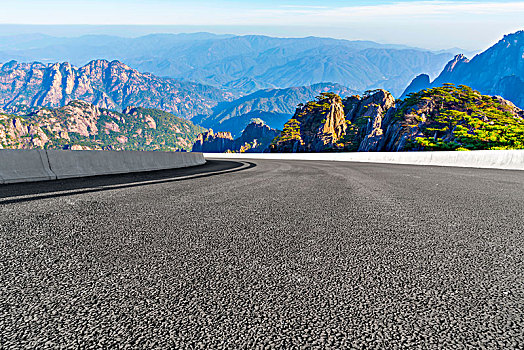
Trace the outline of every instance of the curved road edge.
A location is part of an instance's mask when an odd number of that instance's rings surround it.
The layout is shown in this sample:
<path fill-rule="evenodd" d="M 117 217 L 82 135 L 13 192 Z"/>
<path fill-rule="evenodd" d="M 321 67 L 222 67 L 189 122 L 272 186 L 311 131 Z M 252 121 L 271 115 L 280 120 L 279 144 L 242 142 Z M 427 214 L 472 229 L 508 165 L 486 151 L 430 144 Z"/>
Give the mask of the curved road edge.
<path fill-rule="evenodd" d="M 41 181 L 102 175 L 117 174 L 172 169 L 203 165 L 206 161 L 202 153 L 190 152 L 128 151 L 78 151 L 56 150 L 0 150 L 0 184 Z"/>
<path fill-rule="evenodd" d="M 226 159 L 263 159 L 286 160 L 327 161 L 361 162 L 370 163 L 382 163 L 412 165 L 437 166 L 501 169 L 510 170 L 524 170 L 524 150 L 489 150 L 487 151 L 451 151 L 429 152 L 370 152 L 348 153 L 344 152 L 336 153 L 204 153 L 204 157 L 211 159 L 215 158 Z"/>

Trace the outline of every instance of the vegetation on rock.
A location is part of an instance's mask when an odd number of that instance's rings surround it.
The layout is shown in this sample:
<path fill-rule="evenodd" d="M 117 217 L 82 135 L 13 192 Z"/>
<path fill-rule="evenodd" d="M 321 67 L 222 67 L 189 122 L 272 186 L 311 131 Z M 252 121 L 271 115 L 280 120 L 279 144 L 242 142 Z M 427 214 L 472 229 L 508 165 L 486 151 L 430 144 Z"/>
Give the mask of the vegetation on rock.
<path fill-rule="evenodd" d="M 204 129 L 172 114 L 160 110 L 135 107 L 128 107 L 121 113 L 97 107 L 82 101 L 73 101 L 61 108 L 42 108 L 37 111 L 24 116 L 0 114 L 0 148 L 28 149 L 32 148 L 63 149 L 146 150 L 162 150 L 167 151 L 190 150 L 195 139 Z"/>
<path fill-rule="evenodd" d="M 482 95 L 469 87 L 462 85 L 456 87 L 451 84 L 446 84 L 442 87 L 433 88 L 410 94 L 403 104 L 400 113 L 407 111 L 418 121 L 420 134 L 406 145 L 407 150 L 449 150 L 466 149 L 471 150 L 524 149 L 524 114 L 512 104 L 500 98 Z M 431 110 L 428 114 L 421 111 L 427 108 L 428 104 L 431 105 Z M 408 128 L 417 126 L 405 124 Z"/>
<path fill-rule="evenodd" d="M 524 111 L 516 107 L 512 103 L 501 98 L 483 95 L 467 86 L 461 85 L 457 87 L 451 84 L 446 85 L 409 94 L 405 100 L 395 100 L 391 94 L 384 90 L 367 91 L 363 96 L 351 96 L 342 100 L 338 95 L 326 93 L 319 95 L 316 100 L 299 105 L 295 114 L 285 125 L 283 132 L 272 143 L 271 152 L 370 151 L 415 151 L 468 150 L 524 149 Z"/>

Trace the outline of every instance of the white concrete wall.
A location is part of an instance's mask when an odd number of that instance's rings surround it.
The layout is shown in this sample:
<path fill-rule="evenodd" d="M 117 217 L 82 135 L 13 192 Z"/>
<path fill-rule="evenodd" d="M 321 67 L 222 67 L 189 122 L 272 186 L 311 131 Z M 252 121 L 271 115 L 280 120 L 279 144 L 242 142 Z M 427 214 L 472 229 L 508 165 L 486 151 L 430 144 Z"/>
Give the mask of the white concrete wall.
<path fill-rule="evenodd" d="M 204 164 L 205 160 L 202 153 L 174 152 L 163 152 L 151 151 L 147 152 L 129 151 L 75 151 L 53 150 L 0 150 L 0 183 L 29 182 L 78 177 L 136 172 L 149 171 L 195 166 Z"/>
<path fill-rule="evenodd" d="M 186 167 L 204 164 L 205 160 L 201 153 L 173 152 L 164 152 L 150 151 L 146 152 L 128 151 L 78 151 L 48 150 L 47 153 L 51 169 L 56 175 L 58 179 L 77 177 L 111 174 L 148 171 Z"/>
<path fill-rule="evenodd" d="M 292 160 L 339 161 L 401 164 L 443 166 L 502 169 L 517 170 L 524 170 L 524 150 L 497 150 L 493 151 L 464 151 L 442 152 L 370 152 L 348 153 L 248 153 L 205 153 L 204 158 L 241 159 L 269 159 Z"/>
<path fill-rule="evenodd" d="M 45 150 L 0 150 L 0 184 L 7 183 L 26 182 L 50 180 L 56 179 L 56 176 L 50 169 L 47 157 Z"/>

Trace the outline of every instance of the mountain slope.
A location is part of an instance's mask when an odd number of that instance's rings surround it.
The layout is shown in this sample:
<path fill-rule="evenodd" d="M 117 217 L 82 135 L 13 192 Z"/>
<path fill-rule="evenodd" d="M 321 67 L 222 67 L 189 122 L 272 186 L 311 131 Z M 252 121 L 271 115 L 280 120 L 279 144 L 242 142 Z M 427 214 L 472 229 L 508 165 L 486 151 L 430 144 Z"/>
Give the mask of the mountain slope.
<path fill-rule="evenodd" d="M 443 87 L 428 89 L 411 95 L 403 101 L 396 101 L 390 93 L 384 90 L 369 91 L 363 96 L 352 96 L 343 100 L 336 94 L 322 94 L 314 101 L 310 101 L 300 108 L 286 124 L 280 136 L 274 140 L 270 148 L 272 152 L 370 151 L 399 151 L 509 149 L 524 149 L 524 111 L 516 107 L 510 102 L 498 97 L 485 96 L 466 86 L 456 87 L 450 84 Z"/>
<path fill-rule="evenodd" d="M 215 88 L 194 83 L 182 82 L 167 78 L 161 78 L 148 73 L 141 73 L 118 61 L 109 62 L 104 60 L 96 60 L 78 69 L 68 63 L 43 64 L 39 63 L 18 63 L 13 61 L 0 65 L 0 108 L 9 111 L 17 111 L 17 105 L 59 107 L 73 100 L 83 100 L 103 108 L 122 110 L 131 105 L 139 105 L 144 107 L 161 109 L 188 118 L 201 114 L 207 113 L 220 102 L 231 100 L 231 95 Z"/>
<path fill-rule="evenodd" d="M 202 33 L 183 35 L 157 34 L 136 38 L 124 38 L 105 36 L 85 36 L 77 38 L 64 38 L 42 37 L 37 40 L 22 40 L 17 47 L 16 41 L 4 37 L 5 46 L 0 45 L 0 61 L 16 60 L 21 61 L 41 61 L 46 62 L 69 61 L 77 65 L 83 65 L 94 59 L 120 60 L 139 70 L 183 80 L 193 81 L 226 89 L 237 94 L 251 93 L 263 88 L 283 88 L 327 82 L 338 83 L 359 91 L 379 87 L 389 89 L 398 96 L 413 77 L 423 72 L 436 75 L 452 56 L 449 52 L 436 53 L 424 50 L 392 45 L 384 45 L 367 41 L 353 41 L 314 37 L 300 38 L 277 38 L 254 35 L 226 37 Z"/>
<path fill-rule="evenodd" d="M 458 55 L 451 61 L 448 64 L 440 75 L 431 83 L 426 84 L 423 88 L 442 86 L 444 83 L 465 84 L 485 94 L 494 95 L 499 95 L 515 103 L 517 106 L 524 107 L 524 31 L 520 31 L 513 34 L 507 35 L 495 45 L 482 53 L 469 60 L 462 55 Z M 403 94 L 407 97 L 407 92 Z"/>
<path fill-rule="evenodd" d="M 0 113 L 0 148 L 14 148 L 29 149 L 33 148 L 76 149 L 152 150 L 190 150 L 195 138 L 206 129 L 194 125 L 190 122 L 163 111 L 138 107 L 128 107 L 122 113 L 100 108 L 91 104 L 80 101 L 71 101 L 66 106 L 59 108 L 52 108 L 44 107 L 35 112 L 25 116 L 17 116 Z"/>

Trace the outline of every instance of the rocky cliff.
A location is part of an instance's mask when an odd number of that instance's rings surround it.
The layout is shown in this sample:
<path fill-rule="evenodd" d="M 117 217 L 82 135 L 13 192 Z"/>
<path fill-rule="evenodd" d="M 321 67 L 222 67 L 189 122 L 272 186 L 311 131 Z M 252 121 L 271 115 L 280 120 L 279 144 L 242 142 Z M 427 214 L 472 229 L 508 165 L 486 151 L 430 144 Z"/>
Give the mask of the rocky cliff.
<path fill-rule="evenodd" d="M 0 108 L 7 112 L 14 113 L 19 111 L 20 105 L 31 107 L 61 107 L 73 100 L 82 100 L 102 108 L 117 110 L 122 110 L 128 106 L 138 105 L 148 108 L 161 109 L 189 119 L 197 115 L 209 113 L 220 102 L 232 100 L 232 95 L 213 87 L 166 78 L 161 78 L 148 73 L 141 73 L 117 61 L 95 60 L 80 68 L 75 67 L 67 63 L 44 64 L 40 63 L 18 63 L 13 61 L 0 65 Z"/>
<path fill-rule="evenodd" d="M 214 132 L 210 130 L 199 135 L 193 146 L 192 150 L 195 152 L 221 153 L 226 152 L 252 152 L 261 153 L 266 151 L 274 138 L 280 134 L 279 130 L 272 129 L 261 120 L 253 120 L 243 131 L 240 137 L 236 139 L 232 138 L 231 133 L 227 132 Z"/>
<path fill-rule="evenodd" d="M 493 95 L 500 95 L 523 109 L 524 107 L 524 31 L 520 31 L 513 34 L 506 35 L 497 43 L 489 49 L 469 60 L 464 55 L 458 55 L 448 63 L 440 75 L 432 82 L 426 81 L 426 84 L 419 84 L 416 91 L 409 87 L 402 96 L 405 97 L 411 92 L 415 92 L 428 88 L 441 86 L 446 83 L 452 83 L 458 85 L 467 85 L 479 91 L 484 94 Z"/>
<path fill-rule="evenodd" d="M 250 124 L 248 124 L 240 137 L 235 140 L 236 146 L 234 151 L 250 153 L 259 153 L 266 152 L 273 139 L 279 135 L 280 131 L 272 128 L 263 121 L 255 118 Z"/>
<path fill-rule="evenodd" d="M 122 112 L 111 111 L 82 101 L 73 101 L 60 108 L 43 107 L 34 112 L 24 116 L 18 116 L 0 113 L 0 148 L 29 149 L 34 148 L 79 149 L 150 150 L 190 150 L 195 139 L 204 129 L 164 111 L 135 107 L 128 107 Z"/>
<path fill-rule="evenodd" d="M 345 110 L 349 123 L 352 127 L 354 137 L 350 141 L 352 146 L 349 148 L 352 150 L 358 146 L 357 151 L 378 151 L 380 150 L 386 124 L 385 118 L 388 111 L 395 106 L 395 99 L 390 93 L 384 90 L 374 90 L 366 93 L 363 97 L 355 96 L 347 98 L 343 101 Z"/>
<path fill-rule="evenodd" d="M 274 142 L 271 149 L 276 152 L 314 152 L 337 151 L 378 151 L 378 142 L 383 135 L 382 120 L 385 114 L 395 103 L 394 97 L 388 92 L 384 90 L 369 91 L 363 96 L 354 95 L 343 100 L 337 95 L 330 93 L 323 93 L 315 100 L 299 106 L 293 118 L 286 124 L 282 133 Z"/>
<path fill-rule="evenodd" d="M 524 112 L 510 102 L 499 97 L 486 96 L 466 86 L 455 87 L 452 83 L 441 87 L 424 90 L 410 95 L 404 100 L 395 100 L 391 94 L 384 90 L 369 91 L 363 96 L 351 96 L 343 100 L 336 94 L 322 94 L 315 100 L 299 106 L 293 118 L 287 122 L 280 136 L 276 138 L 269 148 L 273 152 L 315 152 L 338 151 L 399 151 L 505 149 L 524 149 Z"/>
<path fill-rule="evenodd" d="M 287 152 L 318 152 L 335 149 L 340 149 L 341 144 L 337 142 L 346 134 L 348 126 L 341 97 L 332 93 L 323 93 L 314 101 L 307 102 L 305 105 L 299 105 L 293 118 L 286 123 L 281 134 L 272 145 L 272 151 Z"/>

